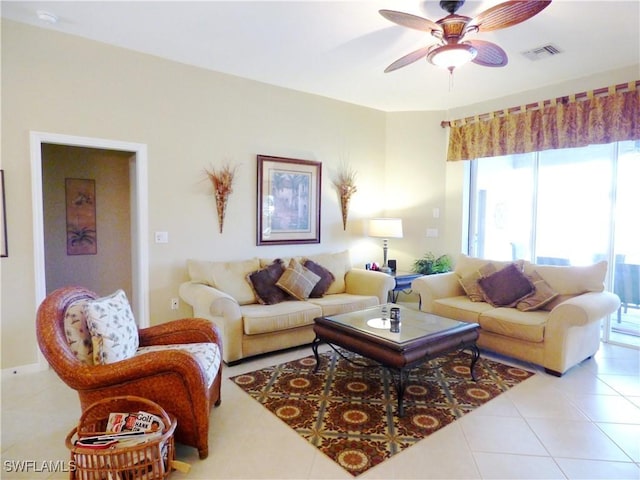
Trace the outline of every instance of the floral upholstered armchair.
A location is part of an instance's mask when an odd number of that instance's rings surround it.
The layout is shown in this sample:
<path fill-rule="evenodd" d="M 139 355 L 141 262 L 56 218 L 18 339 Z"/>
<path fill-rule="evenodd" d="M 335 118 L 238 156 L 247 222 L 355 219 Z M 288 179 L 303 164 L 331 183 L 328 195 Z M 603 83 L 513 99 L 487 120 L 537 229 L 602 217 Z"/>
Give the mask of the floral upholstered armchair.
<path fill-rule="evenodd" d="M 155 402 L 177 418 L 176 441 L 197 448 L 201 459 L 208 456 L 208 437 L 210 408 L 220 404 L 222 361 L 221 341 L 215 326 L 207 320 L 194 318 L 181 319 L 142 329 L 137 328 L 125 295 L 122 289 L 107 297 L 99 298 L 96 293 L 81 287 L 64 287 L 53 292 L 46 297 L 38 309 L 36 327 L 39 347 L 52 368 L 69 387 L 77 391 L 83 412 L 93 403 L 106 397 L 129 395 L 141 396 Z"/>

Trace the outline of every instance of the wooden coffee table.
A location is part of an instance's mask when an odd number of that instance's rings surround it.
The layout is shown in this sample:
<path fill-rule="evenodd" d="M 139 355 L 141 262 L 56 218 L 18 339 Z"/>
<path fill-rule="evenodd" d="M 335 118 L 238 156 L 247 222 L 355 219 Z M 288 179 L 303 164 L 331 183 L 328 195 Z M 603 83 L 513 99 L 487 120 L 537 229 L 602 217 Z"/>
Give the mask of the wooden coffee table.
<path fill-rule="evenodd" d="M 479 335 L 479 324 L 457 321 L 392 304 L 386 304 L 355 312 L 316 318 L 314 326 L 315 337 L 312 347 L 316 362 L 316 372 L 320 365 L 318 350 L 319 343 L 325 342 L 339 353 L 338 346 L 375 361 L 392 372 L 398 398 L 398 416 L 404 416 L 403 398 L 409 370 L 429 360 L 456 350 L 470 350 L 472 354 L 470 369 L 472 379 L 476 380 L 473 369 L 480 355 L 476 342 Z M 390 331 L 389 309 L 396 307 L 400 309 L 400 331 L 396 333 Z"/>

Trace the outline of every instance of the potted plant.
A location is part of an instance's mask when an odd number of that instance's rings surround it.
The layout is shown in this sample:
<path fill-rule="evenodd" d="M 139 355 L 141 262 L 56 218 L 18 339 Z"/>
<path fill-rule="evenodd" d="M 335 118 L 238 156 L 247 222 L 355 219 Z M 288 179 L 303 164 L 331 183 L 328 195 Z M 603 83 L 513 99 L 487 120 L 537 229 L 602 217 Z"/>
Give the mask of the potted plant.
<path fill-rule="evenodd" d="M 431 252 L 427 252 L 424 256 L 416 260 L 413 265 L 413 271 L 425 275 L 449 272 L 451 270 L 452 260 L 450 256 L 445 254 L 437 257 Z"/>

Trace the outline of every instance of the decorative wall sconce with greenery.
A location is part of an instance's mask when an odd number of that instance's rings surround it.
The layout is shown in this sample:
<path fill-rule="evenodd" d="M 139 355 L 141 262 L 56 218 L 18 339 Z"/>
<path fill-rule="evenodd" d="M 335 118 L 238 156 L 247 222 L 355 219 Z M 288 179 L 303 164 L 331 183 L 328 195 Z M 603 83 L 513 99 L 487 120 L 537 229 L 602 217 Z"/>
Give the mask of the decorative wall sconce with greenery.
<path fill-rule="evenodd" d="M 228 199 L 233 190 L 233 183 L 237 166 L 232 167 L 228 164 L 218 168 L 205 169 L 207 175 L 212 185 L 216 201 L 217 215 L 218 213 L 219 232 L 222 233 L 224 220 Z"/>
<path fill-rule="evenodd" d="M 343 230 L 346 230 L 346 226 L 347 222 L 349 205 L 352 195 L 356 193 L 357 189 L 355 182 L 357 174 L 352 168 L 344 164 L 339 169 L 333 182 L 339 194 L 340 198 L 341 210 L 343 225 Z"/>
<path fill-rule="evenodd" d="M 445 254 L 437 257 L 431 252 L 427 252 L 423 257 L 416 260 L 413 265 L 413 271 L 424 275 L 428 275 L 447 272 L 451 271 L 452 265 L 452 260 L 450 256 Z"/>

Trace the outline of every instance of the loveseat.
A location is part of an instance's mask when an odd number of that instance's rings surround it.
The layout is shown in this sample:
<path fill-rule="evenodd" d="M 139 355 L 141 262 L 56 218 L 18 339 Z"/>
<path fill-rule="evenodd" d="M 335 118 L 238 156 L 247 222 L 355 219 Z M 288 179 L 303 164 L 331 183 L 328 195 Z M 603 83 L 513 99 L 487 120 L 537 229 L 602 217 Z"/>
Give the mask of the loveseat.
<path fill-rule="evenodd" d="M 618 309 L 621 300 L 614 294 L 604 291 L 604 281 L 607 271 L 607 261 L 587 266 L 561 266 L 539 265 L 525 261 L 501 262 L 460 255 L 452 272 L 420 277 L 412 282 L 412 289 L 420 296 L 420 310 L 460 321 L 477 322 L 481 326 L 478 347 L 542 366 L 547 373 L 560 376 L 573 366 L 595 354 L 600 344 L 601 320 Z"/>
<path fill-rule="evenodd" d="M 359 310 L 386 302 L 390 290 L 395 286 L 392 277 L 381 272 L 352 268 L 349 251 L 281 259 L 262 259 L 256 258 L 240 261 L 208 261 L 191 259 L 187 261 L 189 280 L 179 287 L 180 297 L 193 308 L 194 316 L 210 320 L 216 325 L 222 338 L 223 360 L 228 364 L 234 364 L 247 357 L 311 343 L 314 339 L 313 324 L 316 317 L 331 315 Z"/>

